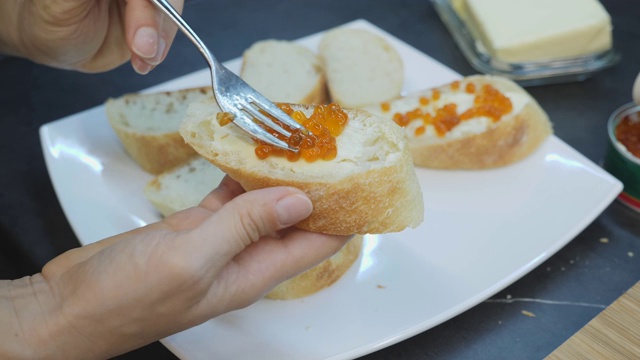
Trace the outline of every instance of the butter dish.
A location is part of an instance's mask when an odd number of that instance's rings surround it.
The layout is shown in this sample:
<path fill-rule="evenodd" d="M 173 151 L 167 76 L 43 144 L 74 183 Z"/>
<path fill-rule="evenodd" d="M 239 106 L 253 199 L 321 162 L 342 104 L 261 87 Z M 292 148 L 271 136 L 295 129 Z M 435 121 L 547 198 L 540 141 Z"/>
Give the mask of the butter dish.
<path fill-rule="evenodd" d="M 582 81 L 592 76 L 597 72 L 615 64 L 620 60 L 620 56 L 613 47 L 607 21 L 608 14 L 603 15 L 600 23 L 590 24 L 592 29 L 586 31 L 582 38 L 589 37 L 583 47 L 565 51 L 571 46 L 563 46 L 555 38 L 543 41 L 556 42 L 548 47 L 556 47 L 544 54 L 544 49 L 529 49 L 522 46 L 514 46 L 509 52 L 496 49 L 495 44 L 490 42 L 485 35 L 493 29 L 483 28 L 468 12 L 465 0 L 431 0 L 436 11 L 466 58 L 475 69 L 482 73 L 507 77 L 524 86 L 531 86 L 567 82 Z M 518 25 L 510 18 L 507 24 L 511 21 L 510 29 Z M 488 4 L 483 3 L 482 10 L 486 11 Z M 542 39 L 534 39 L 532 43 L 537 41 L 539 46 Z M 577 42 L 570 38 L 570 44 L 574 45 Z M 578 16 L 577 10 L 569 16 Z M 557 58 L 548 54 L 558 53 Z M 549 22 L 540 26 L 550 26 Z M 504 35 L 504 28 L 500 32 Z"/>

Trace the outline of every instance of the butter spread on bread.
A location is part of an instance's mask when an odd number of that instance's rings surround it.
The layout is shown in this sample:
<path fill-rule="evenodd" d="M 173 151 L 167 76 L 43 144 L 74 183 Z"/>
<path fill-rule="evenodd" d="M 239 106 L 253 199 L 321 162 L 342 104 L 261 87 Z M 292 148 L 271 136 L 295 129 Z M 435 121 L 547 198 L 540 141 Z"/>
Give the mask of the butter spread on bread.
<path fill-rule="evenodd" d="M 451 84 L 415 93 L 380 104 L 368 106 L 363 108 L 391 120 L 405 117 L 401 122 L 408 140 L 415 166 L 446 169 L 484 169 L 508 165 L 520 160 L 532 153 L 553 131 L 547 115 L 535 100 L 522 88 L 511 80 L 494 76 L 470 76 Z M 452 108 L 451 119 L 445 119 L 449 126 L 443 133 L 433 124 L 437 114 L 444 111 L 446 107 Z M 489 87 L 498 92 L 498 100 L 492 100 L 485 104 L 478 100 L 483 87 Z M 485 107 L 476 115 L 466 118 L 462 115 L 472 113 L 480 107 Z M 503 102 L 507 103 L 508 111 L 499 112 Z M 492 116 L 482 115 L 483 110 Z"/>
<path fill-rule="evenodd" d="M 424 205 L 422 196 L 405 137 L 401 128 L 394 124 L 360 110 L 345 109 L 350 119 L 341 135 L 336 138 L 338 150 L 337 155 L 333 160 L 311 162 L 301 161 L 291 162 L 281 157 L 271 157 L 261 160 L 254 154 L 255 142 L 235 126 L 221 126 L 217 120 L 215 99 L 209 98 L 192 103 L 182 124 L 180 131 L 185 140 L 200 154 L 237 181 L 247 190 L 282 185 L 294 186 L 306 192 L 315 206 L 311 216 L 296 226 L 312 231 L 335 234 L 358 234 L 395 232 L 419 225 L 423 220 Z M 292 109 L 303 111 L 308 117 L 313 111 L 314 105 L 292 105 Z"/>

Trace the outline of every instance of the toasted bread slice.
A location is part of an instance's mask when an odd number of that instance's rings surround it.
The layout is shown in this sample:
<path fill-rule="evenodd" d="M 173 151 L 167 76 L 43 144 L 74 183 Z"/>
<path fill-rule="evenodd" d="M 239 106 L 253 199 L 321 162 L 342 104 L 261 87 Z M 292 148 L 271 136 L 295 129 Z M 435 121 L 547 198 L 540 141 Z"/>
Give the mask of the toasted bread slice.
<path fill-rule="evenodd" d="M 363 111 L 345 109 L 350 121 L 337 139 L 338 156 L 330 161 L 319 160 L 311 163 L 301 160 L 292 162 L 280 157 L 270 157 L 261 161 L 255 154 L 255 143 L 232 123 L 222 127 L 216 118 L 216 105 L 213 97 L 192 103 L 180 130 L 185 140 L 200 154 L 237 181 L 247 190 L 282 185 L 293 186 L 307 192 L 315 206 L 309 218 L 296 225 L 301 228 L 312 231 L 334 234 L 358 234 L 395 232 L 419 225 L 423 220 L 423 199 L 403 130 L 396 125 Z M 292 105 L 292 109 L 302 111 L 308 116 L 312 113 L 314 105 Z"/>
<path fill-rule="evenodd" d="M 325 71 L 327 79 L 331 101 L 346 107 L 358 107 L 368 104 L 385 101 L 399 96 L 404 82 L 404 67 L 402 59 L 396 49 L 383 38 L 367 30 L 347 28 L 339 28 L 330 31 L 324 35 L 319 46 L 319 52 Z"/>
<path fill-rule="evenodd" d="M 488 169 L 512 164 L 528 156 L 538 148 L 546 138 L 552 134 L 552 125 L 546 113 L 532 96 L 521 87 L 509 79 L 495 76 L 476 75 L 470 76 L 450 84 L 411 94 L 385 103 L 362 107 L 367 111 L 391 119 L 400 115 L 412 118 L 404 127 L 415 165 L 421 167 L 441 169 Z M 428 121 L 423 120 L 424 113 L 433 116 L 447 104 L 455 104 L 458 115 L 477 106 L 476 98 L 484 85 L 489 85 L 508 98 L 513 109 L 495 121 L 486 116 L 477 116 L 461 121 L 444 134 L 438 134 L 436 127 Z"/>
<path fill-rule="evenodd" d="M 138 163 L 143 170 L 153 174 L 157 174 L 179 165 L 196 155 L 195 151 L 188 145 L 180 135 L 178 130 L 181 122 L 185 115 L 188 104 L 196 99 L 211 96 L 211 89 L 203 87 L 176 91 L 145 94 L 129 94 L 116 98 L 111 98 L 106 101 L 105 108 L 108 121 L 120 140 L 124 148 L 134 161 Z"/>
<path fill-rule="evenodd" d="M 217 187 L 224 176 L 224 173 L 204 158 L 197 156 L 188 162 L 159 175 L 149 182 L 145 189 L 144 194 L 159 211 L 164 216 L 168 216 L 176 212 L 198 205 L 207 194 Z M 280 284 L 269 292 L 266 297 L 270 299 L 281 300 L 295 299 L 311 295 L 331 285 L 341 278 L 357 259 L 361 251 L 363 241 L 362 236 L 356 236 L 334 255 L 316 266 Z"/>
<path fill-rule="evenodd" d="M 328 96 L 325 78 L 319 58 L 316 53 L 301 45 L 290 41 L 269 39 L 261 41 L 255 43 L 243 53 L 243 61 L 240 76 L 249 84 L 272 101 L 277 102 L 312 104 L 322 104 L 328 101 Z"/>

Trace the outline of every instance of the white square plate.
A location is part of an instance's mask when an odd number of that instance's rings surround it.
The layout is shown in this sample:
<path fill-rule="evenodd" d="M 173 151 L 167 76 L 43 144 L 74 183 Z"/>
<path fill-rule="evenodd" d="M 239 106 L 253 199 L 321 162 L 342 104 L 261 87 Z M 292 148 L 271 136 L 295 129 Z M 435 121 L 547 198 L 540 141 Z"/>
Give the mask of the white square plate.
<path fill-rule="evenodd" d="M 398 233 L 366 237 L 363 253 L 354 266 L 333 286 L 306 298 L 289 301 L 262 300 L 247 308 L 227 314 L 161 341 L 182 359 L 341 359 L 357 357 L 383 348 L 424 331 L 463 312 L 509 285 L 540 264 L 575 237 L 608 206 L 622 189 L 621 183 L 553 135 L 530 157 L 512 166 L 488 171 L 443 171 L 416 169 L 424 195 L 425 221 L 419 228 Z M 41 140 L 48 170 L 63 209 L 80 242 L 85 245 L 106 237 L 159 220 L 159 215 L 143 195 L 142 188 L 153 177 L 142 171 L 125 153 L 105 118 L 104 107 L 100 106 L 41 126 Z M 403 58 L 406 70 L 405 93 L 435 86 L 458 79 L 460 75 L 366 21 L 358 20 L 345 26 L 364 28 L 382 35 L 395 46 Z M 147 90 L 148 92 L 206 85 L 209 80 L 208 70 L 202 70 Z M 322 32 L 298 40 L 315 51 Z M 242 60 L 236 59 L 226 64 L 231 70 L 238 71 Z"/>

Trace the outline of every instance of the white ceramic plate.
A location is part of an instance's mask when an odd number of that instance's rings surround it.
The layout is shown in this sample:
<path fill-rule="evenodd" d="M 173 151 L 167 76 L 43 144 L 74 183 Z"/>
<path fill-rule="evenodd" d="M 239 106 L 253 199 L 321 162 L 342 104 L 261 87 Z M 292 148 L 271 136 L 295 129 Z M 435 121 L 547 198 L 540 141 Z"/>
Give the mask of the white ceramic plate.
<path fill-rule="evenodd" d="M 532 156 L 512 166 L 489 171 L 451 171 L 417 170 L 424 195 L 425 221 L 419 228 L 395 234 L 366 237 L 363 253 L 355 265 L 334 285 L 307 298 L 290 301 L 261 300 L 248 308 L 230 313 L 163 340 L 164 345 L 182 359 L 341 359 L 357 357 L 383 348 L 431 328 L 474 306 L 520 278 L 565 245 L 598 216 L 622 189 L 621 183 L 553 135 Z M 100 106 L 45 125 L 41 129 L 42 145 L 50 176 L 66 215 L 82 245 L 158 220 L 159 216 L 143 195 L 142 188 L 152 177 L 141 170 L 128 158 L 105 118 L 104 109 Z M 406 92 L 443 84 L 458 78 L 458 74 L 365 21 L 359 20 L 346 25 L 365 28 L 383 35 L 399 50 L 406 63 Z M 170 90 L 208 84 L 208 70 L 203 70 L 147 90 Z M 315 34 L 299 41 L 314 50 L 322 34 Z M 226 63 L 233 71 L 239 71 L 240 58 Z"/>

